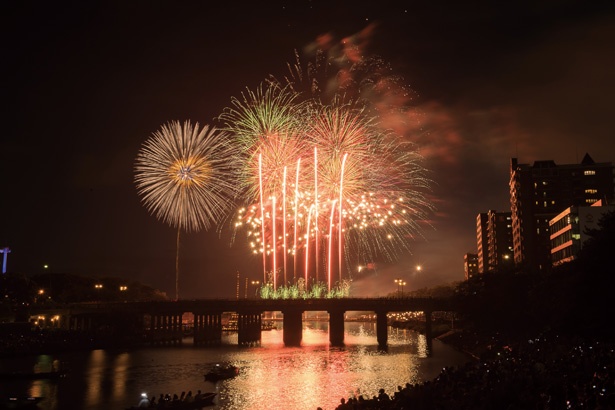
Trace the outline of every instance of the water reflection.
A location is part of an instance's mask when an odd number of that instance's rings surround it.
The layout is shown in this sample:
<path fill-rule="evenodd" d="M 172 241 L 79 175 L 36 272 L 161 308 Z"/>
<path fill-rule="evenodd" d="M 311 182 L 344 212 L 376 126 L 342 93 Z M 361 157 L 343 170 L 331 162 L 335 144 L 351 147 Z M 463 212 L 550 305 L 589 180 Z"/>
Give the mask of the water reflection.
<path fill-rule="evenodd" d="M 194 347 L 188 342 L 180 347 L 147 348 L 130 351 L 105 351 L 101 350 L 60 355 L 52 359 L 59 359 L 69 364 L 70 372 L 66 380 L 30 382 L 23 391 L 46 398 L 39 406 L 45 410 L 60 410 L 68 408 L 99 410 L 136 405 L 142 392 L 158 397 L 162 393 L 179 394 L 183 391 L 216 391 L 218 395 L 214 409 L 236 410 L 282 408 L 314 410 L 319 406 L 328 409 L 335 408 L 341 398 L 356 394 L 375 395 L 381 387 L 393 394 L 399 385 L 418 382 L 435 377 L 442 367 L 461 363 L 467 360 L 465 356 L 444 345 L 435 342 L 433 358 L 427 355 L 427 344 L 424 337 L 408 331 L 391 330 L 389 334 L 389 348 L 386 353 L 378 350 L 374 324 L 353 322 L 345 324 L 345 345 L 341 347 L 330 347 L 327 323 L 305 322 L 301 347 L 284 348 L 281 329 L 263 332 L 261 346 L 246 348 L 236 346 L 237 334 L 226 335 L 223 341 L 225 345 L 218 348 Z M 212 384 L 204 380 L 204 374 L 212 364 L 228 361 L 240 367 L 240 374 L 236 378 Z M 10 387 L 17 393 L 22 386 L 15 384 Z M 37 363 L 44 364 L 50 359 L 38 359 Z"/>
<path fill-rule="evenodd" d="M 103 375 L 101 370 L 106 362 L 106 352 L 103 350 L 96 350 L 91 352 L 89 359 L 89 372 L 85 375 L 87 380 L 86 384 L 85 403 L 90 406 L 93 406 L 97 403 L 101 402 L 101 388 L 103 381 Z M 71 379 L 72 375 L 70 375 Z"/>

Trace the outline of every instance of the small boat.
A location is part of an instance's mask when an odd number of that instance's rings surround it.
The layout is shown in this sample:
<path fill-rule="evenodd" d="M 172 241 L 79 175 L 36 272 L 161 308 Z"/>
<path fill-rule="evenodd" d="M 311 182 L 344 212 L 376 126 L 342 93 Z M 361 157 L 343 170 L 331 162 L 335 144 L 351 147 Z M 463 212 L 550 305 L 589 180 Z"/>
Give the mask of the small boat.
<path fill-rule="evenodd" d="M 11 409 L 36 409 L 38 404 L 44 398 L 40 397 L 34 397 L 27 396 L 23 397 L 7 397 L 4 401 L 2 408 Z"/>
<path fill-rule="evenodd" d="M 229 365 L 223 366 L 217 363 L 211 370 L 204 375 L 206 381 L 215 382 L 222 380 L 236 377 L 239 373 L 239 368 L 233 365 Z"/>
<path fill-rule="evenodd" d="M 164 402 L 161 406 L 160 402 L 153 407 L 147 407 L 150 408 L 173 409 L 180 410 L 192 410 L 201 409 L 201 408 L 214 405 L 214 399 L 217 393 L 210 392 L 208 393 L 202 393 L 200 397 L 196 398 L 192 401 L 176 401 Z M 126 409 L 127 410 L 139 410 L 143 408 L 138 406 L 133 406 Z"/>

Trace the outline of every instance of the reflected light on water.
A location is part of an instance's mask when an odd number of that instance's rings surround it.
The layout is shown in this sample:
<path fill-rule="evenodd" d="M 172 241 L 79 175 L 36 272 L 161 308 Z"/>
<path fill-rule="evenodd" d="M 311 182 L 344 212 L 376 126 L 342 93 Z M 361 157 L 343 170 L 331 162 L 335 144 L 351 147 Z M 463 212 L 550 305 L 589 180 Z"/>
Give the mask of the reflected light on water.
<path fill-rule="evenodd" d="M 249 410 L 282 409 L 314 410 L 319 406 L 326 410 L 335 409 L 341 398 L 361 394 L 367 397 L 375 396 L 382 387 L 390 394 L 406 383 L 418 383 L 436 377 L 442 367 L 460 364 L 468 360 L 466 356 L 443 344 L 434 341 L 433 355 L 427 357 L 427 343 L 425 337 L 409 331 L 389 330 L 389 347 L 385 353 L 378 349 L 374 323 L 346 322 L 343 347 L 330 347 L 327 322 L 304 322 L 301 347 L 284 347 L 282 328 L 263 332 L 261 345 L 253 347 L 237 347 L 237 333 L 225 334 L 221 347 L 195 347 L 188 338 L 182 346 L 142 348 L 119 352 L 99 350 L 61 354 L 54 358 L 68 363 L 69 373 L 67 378 L 57 381 L 31 381 L 24 385 L 30 395 L 46 397 L 38 406 L 43 410 L 62 410 L 72 408 L 87 410 L 123 409 L 137 404 L 142 392 L 159 397 L 160 393 L 179 394 L 189 390 L 216 391 L 216 405 L 207 408 L 213 410 Z M 241 370 L 237 377 L 215 383 L 205 382 L 204 375 L 214 364 L 223 362 L 237 365 Z M 11 387 L 12 393 L 18 393 L 21 385 L 16 384 Z M 45 358 L 36 358 L 38 364 L 43 365 L 49 361 Z"/>
<path fill-rule="evenodd" d="M 103 350 L 95 350 L 90 353 L 88 366 L 89 372 L 85 375 L 87 379 L 86 385 L 87 387 L 85 398 L 86 405 L 92 406 L 101 401 L 101 394 L 103 378 L 103 370 L 106 363 L 106 352 Z"/>
<path fill-rule="evenodd" d="M 114 393 L 118 398 L 124 396 L 126 392 L 127 378 L 128 369 L 129 365 L 129 357 L 130 357 L 128 353 L 122 353 L 117 356 L 115 360 L 114 367 L 115 371 L 113 375 L 114 389 Z"/>

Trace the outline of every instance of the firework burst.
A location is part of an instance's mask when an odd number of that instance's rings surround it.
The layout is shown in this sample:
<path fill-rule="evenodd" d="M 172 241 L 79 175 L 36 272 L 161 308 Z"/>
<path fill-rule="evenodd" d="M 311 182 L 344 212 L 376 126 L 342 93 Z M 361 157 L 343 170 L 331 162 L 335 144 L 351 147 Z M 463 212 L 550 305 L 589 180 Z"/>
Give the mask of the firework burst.
<path fill-rule="evenodd" d="M 198 122 L 194 126 L 187 120 L 183 125 L 178 122 L 171 122 L 164 125 L 145 142 L 138 153 L 135 166 L 135 181 L 138 192 L 148 211 L 164 222 L 177 228 L 175 294 L 179 300 L 179 251 L 181 230 L 197 231 L 203 228 L 208 229 L 225 217 L 231 208 L 236 190 L 235 178 L 237 153 L 227 134 L 205 126 L 200 129 Z"/>
<path fill-rule="evenodd" d="M 344 102 L 340 96 L 327 105 L 315 100 L 302 100 L 291 87 L 282 87 L 272 81 L 266 90 L 248 94 L 243 101 L 233 100 L 233 106 L 220 117 L 229 131 L 240 141 L 244 151 L 243 182 L 248 188 L 247 202 L 253 204 L 241 210 L 236 226 L 249 226 L 248 232 L 254 253 L 262 253 L 265 282 L 268 268 L 275 290 L 278 274 L 282 271 L 285 285 L 288 279 L 287 271 L 292 271 L 295 279 L 302 277 L 306 284 L 326 277 L 330 291 L 335 276 L 342 282 L 343 262 L 357 257 L 368 258 L 383 256 L 392 260 L 420 231 L 420 222 L 432 208 L 420 192 L 429 186 L 416 149 L 394 134 L 379 127 L 378 118 L 371 115 L 363 102 Z"/>
<path fill-rule="evenodd" d="M 231 100 L 231 107 L 226 108 L 219 118 L 225 125 L 225 129 L 232 132 L 239 147 L 243 159 L 240 171 L 239 181 L 248 198 L 257 199 L 263 193 L 267 198 L 276 192 L 280 192 L 284 167 L 297 160 L 304 148 L 305 142 L 302 138 L 302 131 L 305 125 L 302 121 L 308 108 L 308 104 L 297 102 L 298 95 L 288 87 L 281 87 L 277 84 L 267 83 L 258 87 L 256 91 L 245 90 L 241 99 L 235 98 Z M 259 168 L 265 177 L 265 181 L 259 181 Z"/>
<path fill-rule="evenodd" d="M 139 195 L 149 212 L 171 226 L 188 231 L 197 231 L 203 228 L 208 229 L 214 224 L 218 223 L 228 212 L 235 192 L 233 174 L 236 151 L 227 134 L 206 126 L 200 129 L 198 123 L 194 125 L 187 121 L 183 125 L 178 122 L 171 122 L 164 125 L 145 142 L 138 154 L 135 166 L 135 181 Z"/>

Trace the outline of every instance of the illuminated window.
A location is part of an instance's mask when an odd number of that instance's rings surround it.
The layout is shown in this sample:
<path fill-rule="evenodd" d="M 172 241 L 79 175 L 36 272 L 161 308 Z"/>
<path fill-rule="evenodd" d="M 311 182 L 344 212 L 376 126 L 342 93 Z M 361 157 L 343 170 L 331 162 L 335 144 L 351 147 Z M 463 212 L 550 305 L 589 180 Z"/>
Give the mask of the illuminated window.
<path fill-rule="evenodd" d="M 576 233 L 577 234 L 572 234 L 572 238 L 575 240 L 580 240 L 580 234 Z"/>
<path fill-rule="evenodd" d="M 595 170 L 585 170 L 584 173 L 584 175 L 595 175 Z"/>
<path fill-rule="evenodd" d="M 585 200 L 585 202 L 590 204 L 593 203 L 597 202 L 597 199 L 595 198 L 589 198 Z"/>
<path fill-rule="evenodd" d="M 587 194 L 594 194 L 598 192 L 597 189 L 586 189 L 585 192 Z"/>

